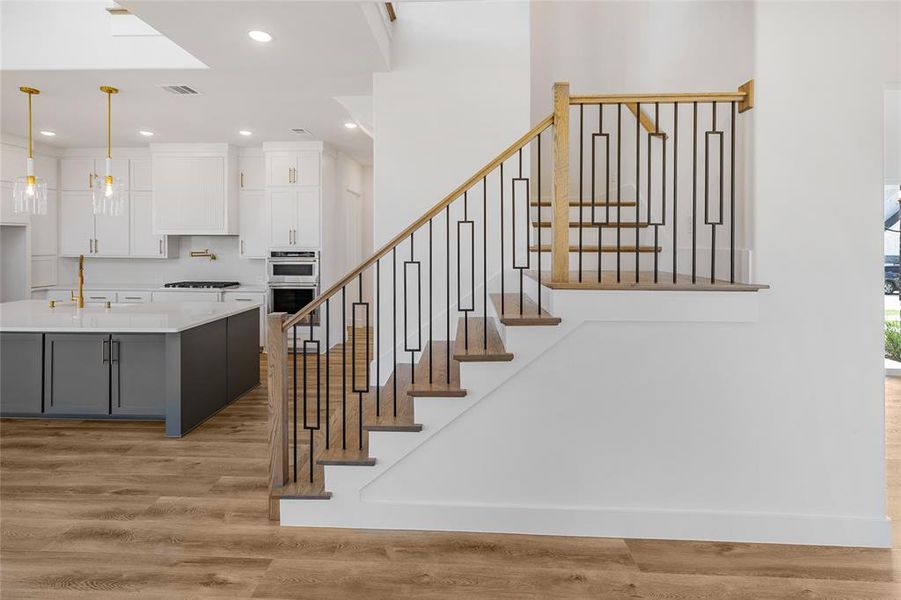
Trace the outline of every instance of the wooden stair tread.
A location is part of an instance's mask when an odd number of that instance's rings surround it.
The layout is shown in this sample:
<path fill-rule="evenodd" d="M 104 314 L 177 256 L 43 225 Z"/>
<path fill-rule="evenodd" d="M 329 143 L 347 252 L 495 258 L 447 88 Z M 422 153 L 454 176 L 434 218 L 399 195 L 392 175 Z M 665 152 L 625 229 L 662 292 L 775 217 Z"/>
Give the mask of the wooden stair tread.
<path fill-rule="evenodd" d="M 697 277 L 696 282 L 692 283 L 690 275 L 678 274 L 674 284 L 672 272 L 658 271 L 657 283 L 654 282 L 653 271 L 639 271 L 638 282 L 635 282 L 635 270 L 623 269 L 620 274 L 620 282 L 616 281 L 616 271 L 602 271 L 599 283 L 597 271 L 582 270 L 582 281 L 579 281 L 578 271 L 569 271 L 569 282 L 551 282 L 548 274 L 543 272 L 541 284 L 551 289 L 590 290 L 630 290 L 653 291 L 708 291 L 753 292 L 769 288 L 768 285 L 736 283 L 720 280 L 711 283 L 709 277 Z M 525 271 L 525 275 L 537 281 L 538 274 L 535 270 Z"/>
<path fill-rule="evenodd" d="M 568 224 L 570 228 L 632 228 L 647 228 L 651 225 L 646 222 L 617 222 L 595 223 L 588 221 L 572 221 Z M 552 228 L 552 222 L 544 221 L 532 221 L 532 227 L 548 228 Z"/>
<path fill-rule="evenodd" d="M 508 326 L 554 326 L 562 322 L 560 318 L 552 316 L 543 307 L 539 315 L 537 304 L 528 297 L 523 295 L 522 311 L 520 314 L 520 296 L 516 293 L 505 293 L 503 297 L 503 311 L 502 307 L 502 294 L 491 294 L 491 299 L 502 323 Z"/>
<path fill-rule="evenodd" d="M 415 370 L 415 380 L 406 391 L 409 396 L 449 397 L 463 397 L 467 392 L 460 387 L 460 363 L 454 359 L 446 341 L 433 341 L 425 346 Z M 431 363 L 431 379 L 429 372 Z"/>
<path fill-rule="evenodd" d="M 462 318 L 458 319 L 458 325 L 453 350 L 453 356 L 455 360 L 463 362 L 480 362 L 509 361 L 513 359 L 513 354 L 506 351 L 494 319 L 489 317 L 486 325 L 486 319 L 479 317 L 470 317 L 467 322 Z M 485 334 L 487 328 L 487 348 Z M 468 344 L 467 341 L 467 327 L 468 329 Z"/>
<path fill-rule="evenodd" d="M 365 431 L 389 431 L 414 432 L 422 430 L 422 425 L 414 422 L 413 407 L 413 400 L 407 393 L 413 377 L 413 365 L 406 363 L 398 363 L 395 370 L 383 386 L 371 389 L 365 407 L 364 423 L 363 427 Z M 394 381 L 397 381 L 397 415 L 394 414 Z M 379 415 L 376 414 L 376 397 L 379 403 Z M 392 368 L 390 363 L 387 368 Z"/>
<path fill-rule="evenodd" d="M 576 207 L 587 208 L 592 206 L 596 207 L 604 207 L 608 206 L 613 207 L 633 207 L 637 206 L 637 202 L 631 201 L 609 202 L 597 202 L 593 204 L 590 202 L 574 200 L 569 202 L 569 207 Z M 553 203 L 550 201 L 530 201 L 530 207 L 552 207 Z"/>
<path fill-rule="evenodd" d="M 637 250 L 641 253 L 647 253 L 662 252 L 662 246 L 650 246 L 640 245 Z M 581 253 L 598 253 L 598 245 L 593 245 L 583 244 L 581 248 Z M 634 253 L 637 248 L 633 245 L 621 245 L 618 252 L 625 253 Z M 617 253 L 617 245 L 603 245 L 600 250 L 603 253 Z M 551 245 L 541 244 L 541 250 L 542 254 L 551 252 Z M 568 252 L 575 253 L 580 252 L 579 245 L 571 245 Z M 538 252 L 538 245 L 530 245 L 529 251 L 533 253 Z"/>
<path fill-rule="evenodd" d="M 324 490 L 323 483 L 321 479 L 312 483 L 307 480 L 304 480 L 295 482 L 291 481 L 281 488 L 272 491 L 271 497 L 277 498 L 294 499 L 317 500 L 327 500 L 332 497 L 332 493 Z"/>

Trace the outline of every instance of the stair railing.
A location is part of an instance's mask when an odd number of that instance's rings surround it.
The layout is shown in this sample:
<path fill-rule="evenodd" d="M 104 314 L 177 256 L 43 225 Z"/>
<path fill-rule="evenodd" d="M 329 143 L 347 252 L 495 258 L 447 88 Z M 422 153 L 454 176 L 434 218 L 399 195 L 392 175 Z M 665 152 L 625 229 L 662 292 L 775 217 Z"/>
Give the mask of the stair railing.
<path fill-rule="evenodd" d="M 586 285 L 600 282 L 615 287 L 662 289 L 691 285 L 727 286 L 736 283 L 736 195 L 735 191 L 736 115 L 754 105 L 751 81 L 735 93 L 570 96 L 568 83 L 555 83 L 553 112 L 296 314 L 273 313 L 268 316 L 268 368 L 270 431 L 270 517 L 277 519 L 280 497 L 325 498 L 321 462 L 358 464 L 366 452 L 367 427 L 402 428 L 411 426 L 398 383 L 405 372 L 411 386 L 438 394 L 452 382 L 452 339 L 463 338 L 463 347 L 488 349 L 492 302 L 500 315 L 533 311 L 537 319 L 544 314 L 540 292 L 530 305 L 526 291 L 544 285 Z M 677 202 L 688 175 L 679 170 L 680 105 L 691 115 L 691 269 L 680 272 L 677 230 L 682 217 Z M 697 143 L 700 107 L 706 107 L 710 128 L 704 132 L 704 225 L 709 227 L 710 270 L 702 274 L 698 267 L 698 174 Z M 717 228 L 729 223 L 729 280 L 716 280 Z M 668 236 L 672 274 L 661 272 L 662 236 Z M 604 244 L 604 229 L 615 228 L 615 243 Z M 586 231 L 596 236 L 596 247 L 583 242 Z M 725 180 L 729 182 L 729 211 L 725 210 Z M 587 117 L 596 119 L 597 127 L 586 127 Z M 623 173 L 635 186 L 623 188 Z M 623 229 L 635 234 L 624 244 Z M 578 221 L 570 220 L 573 208 L 578 210 Z M 428 365 L 417 376 L 416 363 Z M 573 154 L 579 168 L 569 168 Z M 458 334 L 451 332 L 453 322 L 458 321 Z"/>

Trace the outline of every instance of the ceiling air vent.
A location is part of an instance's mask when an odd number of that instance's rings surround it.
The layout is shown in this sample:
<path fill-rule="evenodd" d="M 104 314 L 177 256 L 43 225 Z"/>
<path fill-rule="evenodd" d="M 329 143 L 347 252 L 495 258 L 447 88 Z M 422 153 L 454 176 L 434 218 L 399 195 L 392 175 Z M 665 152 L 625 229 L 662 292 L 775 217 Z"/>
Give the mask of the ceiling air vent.
<path fill-rule="evenodd" d="M 295 134 L 303 136 L 310 136 L 312 135 L 310 131 L 309 131 L 304 128 L 296 127 L 298 128 L 290 128 L 289 131 Z"/>
<path fill-rule="evenodd" d="M 201 93 L 193 88 L 187 85 L 182 84 L 178 85 L 165 85 L 159 86 L 164 90 L 170 93 L 178 95 L 198 95 Z"/>

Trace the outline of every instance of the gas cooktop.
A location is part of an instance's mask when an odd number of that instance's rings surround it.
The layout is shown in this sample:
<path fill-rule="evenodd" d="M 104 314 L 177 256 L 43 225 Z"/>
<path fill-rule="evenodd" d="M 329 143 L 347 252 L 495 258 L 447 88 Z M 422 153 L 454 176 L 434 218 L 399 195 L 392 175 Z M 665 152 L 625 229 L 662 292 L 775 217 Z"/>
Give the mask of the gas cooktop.
<path fill-rule="evenodd" d="M 205 288 L 220 289 L 237 287 L 241 284 L 237 282 L 221 281 L 182 281 L 178 282 L 167 283 L 162 287 L 169 288 Z"/>

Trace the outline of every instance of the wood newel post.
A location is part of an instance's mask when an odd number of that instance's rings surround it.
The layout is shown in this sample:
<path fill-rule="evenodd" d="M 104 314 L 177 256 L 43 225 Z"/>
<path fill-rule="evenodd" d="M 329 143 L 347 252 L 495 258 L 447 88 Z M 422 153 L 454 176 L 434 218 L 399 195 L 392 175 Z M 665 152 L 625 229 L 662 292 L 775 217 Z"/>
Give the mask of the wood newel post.
<path fill-rule="evenodd" d="M 267 347 L 268 353 L 267 366 L 270 468 L 269 473 L 269 519 L 279 521 L 279 490 L 288 482 L 289 472 L 288 445 L 288 414 L 287 410 L 288 392 L 288 382 L 287 363 L 288 359 L 287 334 L 281 329 L 288 316 L 287 313 L 269 313 L 267 317 Z"/>
<path fill-rule="evenodd" d="M 556 82 L 553 86 L 554 126 L 553 194 L 552 198 L 553 210 L 553 241 L 551 250 L 552 262 L 552 282 L 567 282 L 569 277 L 569 125 L 570 91 L 568 82 Z"/>

